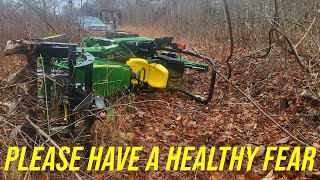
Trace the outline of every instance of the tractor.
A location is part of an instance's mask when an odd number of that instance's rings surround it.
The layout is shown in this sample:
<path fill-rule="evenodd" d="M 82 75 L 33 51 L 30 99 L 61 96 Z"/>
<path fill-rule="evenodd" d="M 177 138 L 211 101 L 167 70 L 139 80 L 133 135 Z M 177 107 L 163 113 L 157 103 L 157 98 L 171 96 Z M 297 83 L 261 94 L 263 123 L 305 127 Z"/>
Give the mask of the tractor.
<path fill-rule="evenodd" d="M 174 43 L 172 37 L 161 37 L 153 39 L 148 37 L 129 36 L 111 39 L 98 37 L 87 37 L 82 40 L 82 46 L 64 41 L 64 34 L 40 39 L 9 40 L 6 45 L 5 55 L 24 54 L 27 58 L 27 76 L 29 77 L 28 92 L 31 98 L 28 117 L 49 135 L 61 134 L 74 137 L 76 142 L 82 144 L 88 142 L 92 124 L 98 119 L 105 120 L 112 116 L 112 109 L 107 108 L 111 105 L 105 98 L 118 95 L 128 91 L 138 93 L 162 91 L 181 92 L 199 103 L 206 104 L 212 99 L 213 95 L 216 76 L 215 64 L 212 59 L 189 50 L 185 50 L 185 45 Z M 209 87 L 205 97 L 192 94 L 189 90 L 179 89 L 176 85 L 170 88 L 170 80 L 182 78 L 187 69 L 201 73 L 209 73 Z M 18 131 L 22 131 L 32 138 L 36 134 L 30 124 L 27 122 L 12 131 L 12 137 L 16 137 Z M 198 62 L 187 60 L 191 58 L 199 59 Z"/>

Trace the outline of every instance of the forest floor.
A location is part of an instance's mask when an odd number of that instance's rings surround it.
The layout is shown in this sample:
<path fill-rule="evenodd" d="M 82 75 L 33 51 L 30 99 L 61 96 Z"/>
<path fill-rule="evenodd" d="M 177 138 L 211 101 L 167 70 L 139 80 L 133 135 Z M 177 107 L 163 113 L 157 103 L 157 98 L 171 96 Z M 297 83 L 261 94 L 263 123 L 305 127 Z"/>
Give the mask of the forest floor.
<path fill-rule="evenodd" d="M 116 116 L 107 122 L 96 122 L 92 132 L 94 145 L 101 146 L 141 146 L 145 148 L 139 153 L 140 159 L 136 164 L 143 169 L 153 146 L 159 146 L 161 152 L 159 166 L 159 171 L 143 172 L 145 171 L 131 172 L 124 171 L 118 172 L 96 172 L 89 174 L 93 177 L 99 179 L 219 179 L 261 179 L 274 169 L 275 162 L 271 162 L 267 171 L 262 171 L 265 151 L 261 151 L 259 157 L 255 158 L 251 172 L 246 172 L 246 157 L 241 171 L 228 171 L 227 165 L 223 171 L 211 172 L 197 170 L 188 172 L 174 171 L 165 171 L 166 157 L 171 146 L 219 147 L 224 146 L 249 146 L 253 147 L 284 146 L 294 147 L 301 146 L 267 118 L 240 93 L 222 78 L 218 76 L 215 88 L 215 96 L 208 105 L 199 104 L 180 93 L 159 92 L 150 94 L 142 94 L 122 99 L 119 103 L 124 103 L 128 106 L 121 106 L 116 109 Z M 231 64 L 233 70 L 231 81 L 258 102 L 261 108 L 292 134 L 302 141 L 306 142 L 320 150 L 320 122 L 319 101 L 314 100 L 303 96 L 303 92 L 310 86 L 310 77 L 303 73 L 292 57 L 286 63 L 281 51 L 274 51 L 269 59 L 249 59 L 233 60 Z M 20 58 L 10 58 L 0 57 L 0 65 L 1 69 L 0 78 L 0 87 L 1 101 L 9 101 L 17 97 L 18 93 L 24 89 L 20 87 L 6 87 L 4 80 L 10 74 L 18 70 L 24 60 Z M 199 44 L 193 47 L 198 47 L 199 52 L 215 58 L 218 71 L 226 75 L 228 70 L 222 57 L 228 54 L 226 44 L 203 45 Z M 23 122 L 23 116 L 18 113 L 15 119 L 0 116 L 2 122 L 11 122 L 9 123 L 1 123 L 0 152 L 0 159 L 1 167 L 4 163 L 5 157 L 9 144 L 8 137 L 13 126 Z M 313 172 L 297 172 L 291 171 L 275 172 L 268 175 L 267 179 L 313 179 L 320 178 L 320 156 L 317 155 Z M 33 177 L 40 177 L 44 179 L 55 179 L 68 177 L 68 173 L 48 172 L 30 174 Z M 205 85 L 208 79 L 195 77 L 186 75 L 186 79 L 191 79 L 195 86 L 202 90 L 206 89 Z M 24 173 L 13 172 L 9 174 L 1 170 L 1 178 L 24 178 Z M 145 31 L 140 31 L 141 35 L 152 37 L 159 34 L 151 34 Z M 236 48 L 236 55 L 245 54 L 245 50 Z M 218 150 L 214 162 L 218 163 L 221 154 Z M 229 162 L 231 154 L 227 153 L 227 162 Z M 0 115 L 5 114 L 5 110 L 0 110 Z M 195 157 L 197 152 L 192 152 L 191 156 Z M 187 165 L 192 165 L 192 161 L 188 161 Z M 288 164 L 287 159 L 283 165 Z"/>

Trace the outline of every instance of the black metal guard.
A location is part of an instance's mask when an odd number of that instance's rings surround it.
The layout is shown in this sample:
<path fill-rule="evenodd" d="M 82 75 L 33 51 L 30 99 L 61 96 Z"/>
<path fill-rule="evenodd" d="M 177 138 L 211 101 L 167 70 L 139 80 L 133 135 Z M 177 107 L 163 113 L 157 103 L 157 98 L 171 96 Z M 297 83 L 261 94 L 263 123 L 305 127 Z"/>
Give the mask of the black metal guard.
<path fill-rule="evenodd" d="M 93 86 L 92 79 L 93 63 L 95 59 L 91 54 L 72 51 L 69 55 L 68 61 L 69 87 L 68 85 L 69 108 L 69 112 L 70 116 L 68 120 L 69 120 L 69 124 L 73 124 L 70 126 L 70 130 L 73 131 L 75 130 L 75 111 L 78 110 L 83 109 L 78 107 L 83 107 L 88 108 L 92 104 L 92 100 L 93 98 L 88 96 L 92 96 L 92 84 Z M 78 97 L 75 96 L 77 95 L 76 88 L 76 84 L 75 79 L 76 73 L 76 69 L 81 69 L 85 71 L 85 97 L 81 98 L 80 103 Z M 80 56 L 86 59 L 84 62 L 79 65 L 76 65 L 76 61 L 79 56 L 80 58 Z M 88 121 L 90 120 L 89 118 Z"/>
<path fill-rule="evenodd" d="M 92 79 L 93 63 L 95 59 L 91 54 L 88 53 L 76 52 L 77 44 L 45 41 L 40 39 L 25 39 L 23 40 L 12 40 L 8 41 L 6 47 L 5 51 L 5 55 L 18 54 L 26 54 L 28 61 L 27 69 L 32 79 L 29 88 L 28 93 L 33 96 L 35 103 L 37 98 L 36 93 L 38 91 L 37 82 L 37 78 L 36 74 L 37 70 L 37 57 L 43 57 L 45 64 L 49 64 L 46 70 L 50 72 L 52 67 L 51 60 L 54 58 L 68 58 L 68 76 L 69 74 L 68 83 L 68 88 L 67 92 L 62 95 L 68 95 L 69 104 L 68 109 L 70 116 L 68 119 L 71 121 L 68 123 L 73 123 L 75 119 L 74 112 L 74 108 L 80 105 L 82 100 L 86 99 L 87 95 L 92 94 Z M 75 71 L 77 69 L 83 69 L 85 72 L 85 97 L 76 97 L 78 93 L 76 92 Z M 77 58 L 81 56 L 86 60 L 82 64 L 76 65 Z M 31 117 L 36 117 L 36 114 L 32 112 L 32 107 L 30 107 L 30 113 Z M 51 87 L 46 87 L 49 89 Z"/>

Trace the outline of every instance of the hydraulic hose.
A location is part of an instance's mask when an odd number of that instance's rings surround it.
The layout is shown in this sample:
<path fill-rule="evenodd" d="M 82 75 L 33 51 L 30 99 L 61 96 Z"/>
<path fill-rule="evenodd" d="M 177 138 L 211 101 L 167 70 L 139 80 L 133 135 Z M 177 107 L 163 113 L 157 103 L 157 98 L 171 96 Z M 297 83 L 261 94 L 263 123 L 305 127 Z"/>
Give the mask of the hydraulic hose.
<path fill-rule="evenodd" d="M 179 53 L 189 55 L 203 60 L 210 66 L 212 70 L 210 84 L 208 95 L 205 99 L 203 99 L 194 95 L 190 93 L 185 90 L 173 88 L 168 88 L 165 90 L 172 92 L 181 92 L 185 94 L 196 101 L 197 102 L 203 104 L 208 104 L 213 97 L 214 95 L 214 87 L 216 79 L 216 66 L 214 62 L 211 58 L 204 56 L 192 51 L 188 51 L 176 49 L 166 48 L 161 48 L 158 50 L 163 50 L 171 52 Z"/>

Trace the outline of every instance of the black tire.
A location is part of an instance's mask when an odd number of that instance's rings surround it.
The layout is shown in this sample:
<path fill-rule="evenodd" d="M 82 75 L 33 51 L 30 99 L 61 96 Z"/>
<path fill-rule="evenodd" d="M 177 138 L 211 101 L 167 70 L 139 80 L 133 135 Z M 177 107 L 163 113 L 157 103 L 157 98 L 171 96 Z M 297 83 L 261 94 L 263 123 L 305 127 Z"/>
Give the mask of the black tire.
<path fill-rule="evenodd" d="M 106 37 L 107 39 L 122 38 L 135 37 L 139 37 L 139 34 L 137 33 L 125 31 L 107 31 L 106 33 Z"/>

